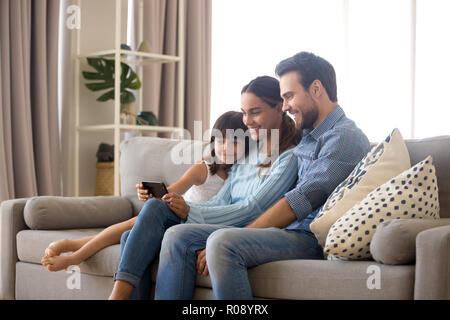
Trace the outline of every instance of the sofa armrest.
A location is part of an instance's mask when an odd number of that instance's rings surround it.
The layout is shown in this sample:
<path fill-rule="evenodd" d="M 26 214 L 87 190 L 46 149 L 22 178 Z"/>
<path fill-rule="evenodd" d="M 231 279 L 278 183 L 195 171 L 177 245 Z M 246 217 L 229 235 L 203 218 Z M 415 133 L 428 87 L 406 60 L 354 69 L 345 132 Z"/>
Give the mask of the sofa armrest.
<path fill-rule="evenodd" d="M 414 299 L 424 300 L 425 299 L 450 299 L 450 225 L 427 230 L 422 232 L 417 237 L 416 242 L 417 250 L 416 255 L 415 286 Z"/>
<path fill-rule="evenodd" d="M 393 265 L 401 265 L 413 263 L 416 257 L 416 238 L 419 233 L 425 230 L 447 225 L 450 225 L 450 218 L 445 218 L 441 219 L 395 219 L 383 222 L 377 228 L 370 245 L 370 250 L 373 258 L 379 263 Z"/>
<path fill-rule="evenodd" d="M 72 229 L 97 228 L 104 228 L 116 223 L 124 221 L 133 217 L 133 210 L 131 204 L 125 197 L 111 196 L 79 197 L 43 196 L 30 198 L 26 203 L 24 210 L 24 219 L 27 226 L 31 229 L 47 230 Z"/>
<path fill-rule="evenodd" d="M 7 299 L 15 299 L 15 267 L 18 260 L 16 244 L 16 236 L 18 232 L 27 228 L 24 219 L 23 212 L 27 199 L 26 198 L 3 201 L 0 206 L 0 250 L 1 254 L 0 265 L 0 300 Z"/>

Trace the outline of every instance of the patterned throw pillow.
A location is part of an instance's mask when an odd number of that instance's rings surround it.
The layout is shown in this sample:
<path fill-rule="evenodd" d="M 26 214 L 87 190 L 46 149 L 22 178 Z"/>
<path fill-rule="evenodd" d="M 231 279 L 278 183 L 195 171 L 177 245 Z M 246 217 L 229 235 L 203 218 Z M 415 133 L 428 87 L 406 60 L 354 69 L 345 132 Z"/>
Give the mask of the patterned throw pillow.
<path fill-rule="evenodd" d="M 439 218 L 439 206 L 437 180 L 431 155 L 413 167 L 388 181 L 370 193 L 359 203 L 354 206 L 331 226 L 324 249 L 324 253 L 346 260 L 371 259 L 370 248 L 370 243 L 378 225 L 384 221 L 394 219 L 421 218 Z"/>
<path fill-rule="evenodd" d="M 324 246 L 327 235 L 332 224 L 369 193 L 389 179 L 396 176 L 411 167 L 409 153 L 404 141 L 398 129 L 394 129 L 390 135 L 383 141 L 373 148 L 359 163 L 345 180 L 340 184 L 335 189 L 310 225 L 311 230 L 315 235 L 322 247 Z"/>

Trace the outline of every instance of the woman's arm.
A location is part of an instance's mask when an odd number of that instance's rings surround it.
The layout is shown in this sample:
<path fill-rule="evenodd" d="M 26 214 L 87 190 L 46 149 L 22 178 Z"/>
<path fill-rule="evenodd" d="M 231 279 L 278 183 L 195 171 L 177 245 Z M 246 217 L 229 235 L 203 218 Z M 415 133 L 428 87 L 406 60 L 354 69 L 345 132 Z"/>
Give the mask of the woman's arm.
<path fill-rule="evenodd" d="M 207 165 L 203 162 L 195 164 L 187 170 L 181 178 L 167 188 L 170 193 L 184 194 L 188 190 L 194 185 L 200 185 L 204 183 L 206 179 L 208 174 L 207 169 L 208 171 Z"/>
<path fill-rule="evenodd" d="M 241 227 L 245 226 L 257 218 L 262 213 L 283 197 L 285 193 L 293 188 L 298 176 L 298 158 L 293 154 L 291 149 L 283 153 L 274 163 L 264 181 L 259 187 L 246 197 L 244 201 L 228 205 L 210 206 L 198 205 L 194 203 L 190 204 L 190 210 L 187 222 L 196 223 L 219 224 Z"/>

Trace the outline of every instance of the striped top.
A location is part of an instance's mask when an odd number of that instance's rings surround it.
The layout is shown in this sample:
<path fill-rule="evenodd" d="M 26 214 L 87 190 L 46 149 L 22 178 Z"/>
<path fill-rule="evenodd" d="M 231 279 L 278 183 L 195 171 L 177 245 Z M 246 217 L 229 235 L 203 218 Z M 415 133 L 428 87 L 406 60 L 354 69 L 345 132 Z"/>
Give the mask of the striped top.
<path fill-rule="evenodd" d="M 285 194 L 286 199 L 297 218 L 286 230 L 305 230 L 311 232 L 309 225 L 332 192 L 352 171 L 355 167 L 370 150 L 370 144 L 365 134 L 356 126 L 354 122 L 346 117 L 342 108 L 338 105 L 319 126 L 313 129 L 304 129 L 302 141 L 294 148 L 294 153 L 298 158 L 298 183 L 294 189 Z"/>
<path fill-rule="evenodd" d="M 219 224 L 230 226 L 241 227 L 246 226 L 283 197 L 283 195 L 294 187 L 296 182 L 298 169 L 297 164 L 297 158 L 293 153 L 293 148 L 282 153 L 274 162 L 271 167 L 263 170 L 263 174 L 258 176 L 259 169 L 258 164 L 263 162 L 266 158 L 266 154 L 259 152 L 256 148 L 250 152 L 248 158 L 254 157 L 256 152 L 257 164 L 252 164 L 246 163 L 233 165 L 229 173 L 229 175 L 220 191 L 212 198 L 208 201 L 203 203 L 198 203 L 186 202 L 190 207 L 188 218 L 186 223 Z"/>

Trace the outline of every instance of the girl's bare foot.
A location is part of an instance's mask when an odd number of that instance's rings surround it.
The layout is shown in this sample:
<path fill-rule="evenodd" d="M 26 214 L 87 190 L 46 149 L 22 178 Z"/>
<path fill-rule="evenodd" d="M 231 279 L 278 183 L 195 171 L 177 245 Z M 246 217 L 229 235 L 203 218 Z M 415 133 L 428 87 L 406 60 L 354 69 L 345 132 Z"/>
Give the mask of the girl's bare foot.
<path fill-rule="evenodd" d="M 56 241 L 49 244 L 45 251 L 44 257 L 48 257 L 59 256 L 61 253 L 69 251 L 70 245 L 71 240 L 65 239 L 57 241 Z"/>
<path fill-rule="evenodd" d="M 70 266 L 73 265 L 78 265 L 80 261 L 76 261 L 72 255 L 68 255 L 70 256 L 44 256 L 41 261 L 41 262 L 43 266 L 47 267 L 48 270 L 53 272 L 65 269 Z"/>

